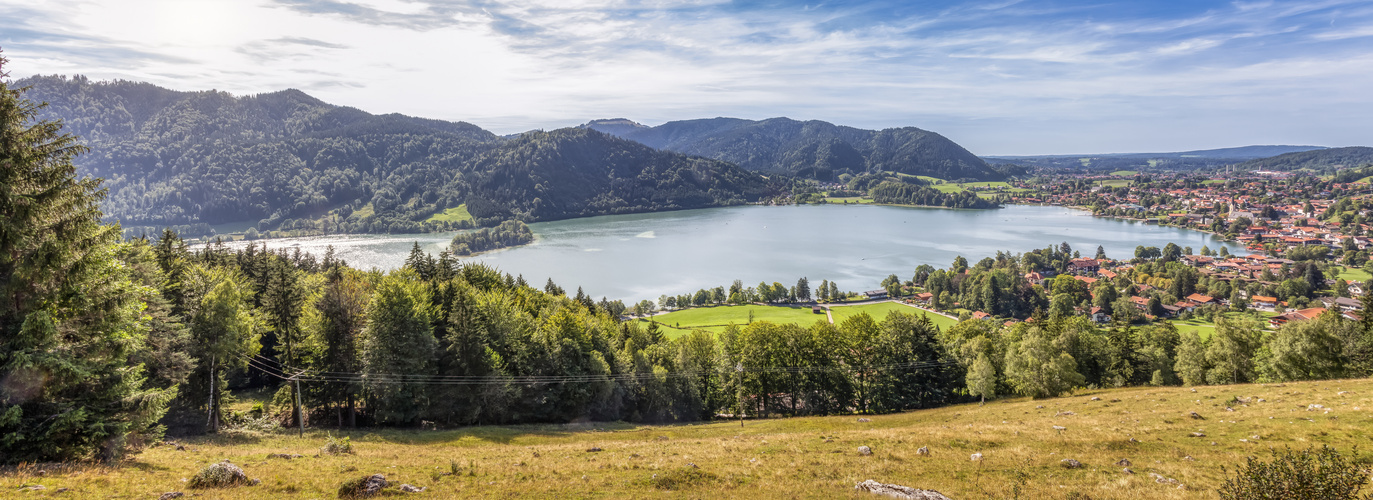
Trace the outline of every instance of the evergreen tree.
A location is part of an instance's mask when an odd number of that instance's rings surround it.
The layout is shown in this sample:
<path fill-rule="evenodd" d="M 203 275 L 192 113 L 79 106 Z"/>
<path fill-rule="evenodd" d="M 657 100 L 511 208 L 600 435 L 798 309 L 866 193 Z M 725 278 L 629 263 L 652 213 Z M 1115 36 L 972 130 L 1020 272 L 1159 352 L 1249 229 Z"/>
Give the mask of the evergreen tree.
<path fill-rule="evenodd" d="M 77 179 L 72 159 L 83 151 L 76 138 L 61 131 L 62 124 L 35 119 L 41 106 L 23 98 L 24 89 L 10 88 L 5 71 L 7 60 L 0 56 L 0 382 L 0 463 L 120 457 L 131 438 L 140 435 L 155 439 L 160 431 L 156 426 L 175 390 L 148 388 L 141 365 L 130 364 L 134 349 L 143 339 L 138 292 L 127 272 L 114 258 L 114 245 L 120 234 L 119 227 L 100 225 L 101 213 L 96 203 L 105 195 L 94 178 Z"/>
<path fill-rule="evenodd" d="M 368 322 L 363 334 L 363 372 L 374 380 L 367 386 L 368 404 L 378 423 L 390 424 L 417 425 L 430 403 L 428 388 L 421 380 L 435 372 L 433 360 L 437 346 L 432 330 L 431 321 L 432 315 L 429 292 L 423 282 L 412 280 L 402 273 L 389 275 L 382 280 L 373 296 L 368 312 Z"/>
<path fill-rule="evenodd" d="M 366 284 L 356 271 L 350 269 L 334 268 L 329 271 L 323 293 L 314 305 L 320 317 L 319 329 L 320 341 L 323 346 L 319 364 L 323 371 L 338 373 L 357 373 L 361 371 L 361 334 L 363 330 L 370 294 Z M 337 407 L 338 427 L 356 427 L 356 402 L 363 388 L 356 382 L 340 382 L 329 383 L 322 391 L 328 404 Z"/>

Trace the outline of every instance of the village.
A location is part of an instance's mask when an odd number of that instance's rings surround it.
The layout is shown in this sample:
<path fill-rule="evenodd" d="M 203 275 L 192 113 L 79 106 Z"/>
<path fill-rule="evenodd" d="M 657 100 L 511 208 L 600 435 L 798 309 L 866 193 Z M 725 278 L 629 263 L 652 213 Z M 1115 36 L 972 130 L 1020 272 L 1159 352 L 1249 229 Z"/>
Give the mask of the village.
<path fill-rule="evenodd" d="M 1369 193 L 1367 182 L 1336 182 L 1339 177 L 1296 174 L 1289 172 L 1221 172 L 1208 179 L 1179 173 L 1141 175 L 1067 174 L 1041 185 L 1029 180 L 1016 186 L 1026 191 L 1015 197 L 1014 203 L 1056 205 L 1091 211 L 1094 215 L 1203 231 L 1244 246 L 1251 253 L 1233 256 L 1226 248 L 1193 250 L 1189 247 L 1138 247 L 1133 258 L 1074 257 L 1059 269 L 1048 266 L 1023 273 L 1023 279 L 1054 293 L 1056 278 L 1063 276 L 1081 282 L 1089 292 L 1087 300 L 1072 306 L 1073 313 L 1089 316 L 1096 323 L 1151 321 L 1158 319 L 1190 319 L 1196 316 L 1241 311 L 1258 312 L 1272 329 L 1288 322 L 1314 319 L 1329 310 L 1358 321 L 1368 278 L 1369 226 L 1361 196 Z M 1000 320 L 1008 325 L 1037 319 L 998 316 L 985 311 L 960 309 L 958 303 L 939 304 L 933 292 L 914 288 L 904 301 L 938 310 L 962 314 L 973 319 Z M 1133 307 L 1133 311 L 1114 311 L 1110 301 L 1097 300 L 1102 282 L 1110 285 Z M 1198 286 L 1168 287 L 1180 266 L 1187 268 Z M 877 290 L 865 293 L 870 299 L 896 290 Z M 1162 264 L 1169 264 L 1168 279 L 1160 280 Z M 1150 266 L 1142 274 L 1139 265 Z"/>

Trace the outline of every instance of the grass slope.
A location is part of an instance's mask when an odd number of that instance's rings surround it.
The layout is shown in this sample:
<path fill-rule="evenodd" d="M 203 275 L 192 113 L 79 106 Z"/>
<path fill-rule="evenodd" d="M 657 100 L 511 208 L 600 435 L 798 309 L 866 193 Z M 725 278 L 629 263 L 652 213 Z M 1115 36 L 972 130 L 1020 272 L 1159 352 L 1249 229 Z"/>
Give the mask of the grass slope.
<path fill-rule="evenodd" d="M 1301 449 L 1328 443 L 1347 455 L 1355 444 L 1367 447 L 1373 432 L 1373 380 L 1345 380 L 1264 385 L 1150 388 L 1084 391 L 1067 397 L 1036 401 L 1020 398 L 870 417 L 869 423 L 850 416 L 803 418 L 684 425 L 652 426 L 607 423 L 502 427 L 489 426 L 440 431 L 385 430 L 344 432 L 353 440 L 356 455 L 316 456 L 326 439 L 325 430 L 310 430 L 303 439 L 290 432 L 224 435 L 186 440 L 186 452 L 167 445 L 150 448 L 118 466 L 25 467 L 0 473 L 10 492 L 22 485 L 43 484 L 49 492 L 68 487 L 72 498 L 151 498 L 169 491 L 187 491 L 213 498 L 332 498 L 342 482 L 380 472 L 388 479 L 430 488 L 425 498 L 830 498 L 877 499 L 852 487 L 866 479 L 940 491 L 953 498 L 1062 499 L 1077 493 L 1095 498 L 1165 499 L 1211 499 L 1224 477 L 1221 467 L 1235 468 L 1248 454 L 1268 458 L 1268 447 Z M 257 486 L 195 492 L 182 482 L 202 467 L 227 458 L 263 483 Z M 1155 482 L 1150 472 L 1178 480 L 1184 487 Z M 1060 467 L 1061 459 L 1078 459 L 1085 467 L 1071 470 Z M 274 452 L 305 455 L 293 460 L 265 458 Z M 1132 462 L 1130 475 L 1114 464 L 1123 458 Z M 873 456 L 859 456 L 857 446 L 871 446 Z M 1235 396 L 1255 397 L 1248 405 L 1232 401 Z M 929 457 L 915 454 L 920 446 L 929 446 Z M 985 456 L 981 462 L 970 461 L 972 452 Z M 1307 410 L 1309 404 L 1321 404 L 1327 409 Z M 1188 418 L 1195 411 L 1205 419 Z"/>
<path fill-rule="evenodd" d="M 749 305 L 721 306 L 694 308 L 653 316 L 653 320 L 670 327 L 667 333 L 671 335 L 683 333 L 695 329 L 702 329 L 718 333 L 724 330 L 724 326 L 732 323 L 741 326 L 748 324 L 750 311 L 753 312 L 753 321 L 767 321 L 775 323 L 795 323 L 808 326 L 817 321 L 828 321 L 827 316 L 813 313 L 809 306 L 801 307 Z"/>
<path fill-rule="evenodd" d="M 941 315 L 924 311 L 907 305 L 891 302 L 849 306 L 837 306 L 830 308 L 836 324 L 841 322 L 849 317 L 862 313 L 866 313 L 877 321 L 882 321 L 890 312 L 894 311 L 909 314 L 919 315 L 924 314 L 928 316 L 932 323 L 944 331 L 957 324 L 957 320 Z"/>
<path fill-rule="evenodd" d="M 465 220 L 472 220 L 473 218 L 469 212 L 465 203 L 456 207 L 447 209 L 441 212 L 434 214 L 425 221 L 427 222 L 459 222 Z"/>

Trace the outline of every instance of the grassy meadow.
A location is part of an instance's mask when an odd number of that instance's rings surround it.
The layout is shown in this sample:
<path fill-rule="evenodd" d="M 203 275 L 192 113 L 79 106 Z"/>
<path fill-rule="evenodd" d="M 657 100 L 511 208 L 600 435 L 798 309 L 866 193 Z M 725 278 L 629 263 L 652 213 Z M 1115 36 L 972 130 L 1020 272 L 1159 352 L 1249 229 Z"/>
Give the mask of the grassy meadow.
<path fill-rule="evenodd" d="M 848 306 L 833 306 L 831 310 L 835 323 L 841 322 L 849 317 L 862 313 L 866 313 L 874 319 L 880 321 L 890 312 L 894 311 L 909 314 L 914 314 L 918 316 L 923 314 L 928 316 L 932 323 L 943 330 L 947 329 L 957 324 L 957 320 L 941 315 L 898 303 L 890 302 Z"/>
<path fill-rule="evenodd" d="M 700 329 L 718 333 L 724 330 L 725 326 L 732 323 L 741 326 L 748 324 L 750 311 L 754 321 L 767 321 L 775 323 L 795 323 L 808 326 L 817 321 L 828 321 L 827 315 L 814 314 L 809 306 L 783 306 L 735 305 L 692 308 L 654 316 L 652 319 L 669 327 L 667 331 L 668 335 L 677 335 L 696 329 Z"/>
<path fill-rule="evenodd" d="M 457 207 L 447 209 L 441 212 L 433 214 L 425 222 L 460 222 L 466 220 L 474 220 L 464 203 Z"/>
<path fill-rule="evenodd" d="M 185 439 L 183 452 L 168 444 L 148 448 L 116 466 L 26 466 L 0 473 L 6 491 L 24 498 L 52 495 L 61 487 L 69 498 L 153 498 L 167 491 L 184 491 L 205 498 L 333 498 L 341 482 L 376 473 L 429 490 L 416 498 L 881 498 L 853 491 L 854 484 L 867 479 L 936 490 L 957 499 L 1005 498 L 1062 499 L 1078 493 L 1093 498 L 1170 499 L 1215 498 L 1215 489 L 1223 480 L 1222 466 L 1233 468 L 1249 455 L 1267 457 L 1271 448 L 1331 445 L 1346 453 L 1373 445 L 1373 382 L 1367 379 L 1256 385 L 1085 390 L 1061 398 L 1038 400 L 1018 398 L 885 415 L 797 418 L 654 426 L 617 423 L 476 427 L 434 431 L 404 430 L 331 432 L 352 440 L 355 454 L 319 455 L 330 432 L 310 429 L 302 439 L 293 432 L 249 432 Z M 242 467 L 260 485 L 221 490 L 188 490 L 183 482 L 205 465 L 227 459 Z M 1064 458 L 1081 461 L 1079 470 L 1060 467 Z M 1182 486 L 1156 482 L 1150 472 L 1178 481 Z M 22 493 L 19 488 L 40 483 L 47 491 Z M 267 458 L 278 453 L 303 455 L 294 459 Z M 859 455 L 858 446 L 871 446 L 872 456 Z M 1115 463 L 1129 459 L 1132 475 Z M 916 455 L 922 445 L 930 448 L 929 456 Z"/>

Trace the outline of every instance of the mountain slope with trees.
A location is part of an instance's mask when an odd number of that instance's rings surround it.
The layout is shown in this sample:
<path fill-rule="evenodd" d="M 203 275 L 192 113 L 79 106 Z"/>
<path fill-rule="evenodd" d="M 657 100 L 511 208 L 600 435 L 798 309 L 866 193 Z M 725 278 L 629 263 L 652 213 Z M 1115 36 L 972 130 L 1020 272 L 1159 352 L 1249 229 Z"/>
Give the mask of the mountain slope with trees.
<path fill-rule="evenodd" d="M 656 127 L 630 126 L 622 119 L 592 121 L 585 126 L 646 144 L 652 147 L 731 162 L 751 171 L 782 172 L 829 181 L 840 173 L 857 174 L 870 171 L 888 171 L 946 179 L 1003 180 L 1005 175 L 990 168 L 984 161 L 952 141 L 936 133 L 912 127 L 895 128 L 876 131 L 836 125 L 818 120 L 802 121 L 785 118 L 774 118 L 758 121 L 733 118 L 714 118 L 668 122 Z"/>
<path fill-rule="evenodd" d="M 1236 168 L 1264 170 L 1288 170 L 1307 169 L 1328 170 L 1357 167 L 1373 163 L 1373 147 L 1355 146 L 1353 147 L 1333 148 L 1309 151 L 1288 153 L 1266 158 L 1256 159 L 1237 164 Z"/>
<path fill-rule="evenodd" d="M 94 82 L 82 77 L 41 76 L 19 80 L 15 85 L 30 88 L 30 99 L 51 103 L 38 114 L 43 119 L 60 120 L 92 150 L 74 161 L 81 174 L 104 178 L 109 195 L 101 205 L 108 219 L 121 221 L 124 226 L 178 226 L 190 234 L 205 234 L 213 224 L 252 222 L 260 229 L 298 229 L 332 232 L 411 232 L 469 226 L 470 222 L 427 222 L 432 214 L 467 203 L 482 224 L 516 217 L 531 221 L 613 213 L 705 207 L 757 200 L 765 190 L 763 178 L 720 162 L 659 151 L 585 130 L 533 132 L 506 140 L 468 123 L 424 119 L 395 114 L 377 115 L 326 103 L 297 90 L 238 97 L 222 92 L 181 92 L 130 81 Z"/>

